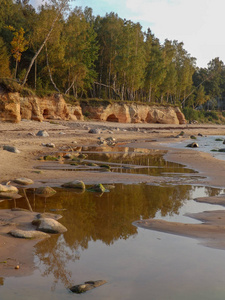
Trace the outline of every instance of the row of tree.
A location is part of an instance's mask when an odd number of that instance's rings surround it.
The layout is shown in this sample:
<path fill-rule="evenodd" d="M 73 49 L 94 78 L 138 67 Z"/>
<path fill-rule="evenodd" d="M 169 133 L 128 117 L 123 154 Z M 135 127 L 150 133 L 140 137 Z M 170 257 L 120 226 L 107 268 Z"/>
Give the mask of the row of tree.
<path fill-rule="evenodd" d="M 27 85 L 37 90 L 49 90 L 53 88 L 59 92 L 72 95 L 76 97 L 92 97 L 135 101 L 169 103 L 180 103 L 184 106 L 196 107 L 213 98 L 225 96 L 225 72 L 223 62 L 216 58 L 209 63 L 207 68 L 196 68 L 196 60 L 184 48 L 183 42 L 165 40 L 162 45 L 149 28 L 145 33 L 140 24 L 120 18 L 116 13 L 107 14 L 103 17 L 93 16 L 92 9 L 87 7 L 83 11 L 79 6 L 72 10 L 68 7 L 70 0 L 50 0 L 36 10 L 29 4 L 29 0 L 0 0 L 0 78 L 10 77 L 20 81 L 22 85 Z"/>

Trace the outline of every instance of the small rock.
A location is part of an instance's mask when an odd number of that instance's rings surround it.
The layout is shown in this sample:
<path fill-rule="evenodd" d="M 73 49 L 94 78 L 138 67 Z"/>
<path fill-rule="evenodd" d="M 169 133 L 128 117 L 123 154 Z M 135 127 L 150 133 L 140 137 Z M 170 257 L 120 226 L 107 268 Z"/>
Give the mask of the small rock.
<path fill-rule="evenodd" d="M 100 129 L 90 129 L 88 132 L 88 133 L 95 134 L 100 134 Z"/>
<path fill-rule="evenodd" d="M 72 154 L 68 153 L 68 154 L 63 155 L 63 158 L 67 159 L 71 159 L 72 158 Z"/>
<path fill-rule="evenodd" d="M 45 238 L 49 237 L 49 235 L 43 232 L 39 232 L 35 230 L 28 230 L 14 229 L 16 230 L 12 230 L 8 233 L 14 237 L 19 238 L 30 239 L 41 238 Z"/>
<path fill-rule="evenodd" d="M 38 131 L 39 132 L 35 135 L 38 136 L 45 137 L 49 137 L 49 135 L 46 130 L 42 130 Z"/>
<path fill-rule="evenodd" d="M 16 147 L 13 146 L 5 145 L 3 146 L 3 150 L 5 150 L 9 152 L 16 153 L 20 153 L 20 149 L 19 151 Z"/>
<path fill-rule="evenodd" d="M 63 233 L 67 231 L 66 227 L 65 227 L 57 221 L 51 218 L 40 218 L 42 219 L 33 220 L 32 224 L 37 226 L 37 230 L 40 231 L 47 233 L 51 233 L 55 234 L 59 233 Z"/>
<path fill-rule="evenodd" d="M 83 190 L 85 189 L 85 185 L 83 181 L 76 180 L 71 182 L 65 183 L 63 184 L 62 187 L 69 188 L 82 189 Z"/>
<path fill-rule="evenodd" d="M 46 144 L 42 143 L 42 147 L 43 146 L 51 148 L 55 148 L 55 144 L 53 143 L 48 143 Z"/>
<path fill-rule="evenodd" d="M 104 280 L 98 280 L 96 281 L 88 281 L 83 284 L 81 284 L 71 287 L 70 290 L 74 293 L 80 294 L 88 291 L 105 284 L 108 282 Z"/>
<path fill-rule="evenodd" d="M 192 143 L 187 145 L 186 147 L 194 148 L 198 148 L 200 146 L 195 142 Z"/>
<path fill-rule="evenodd" d="M 26 178 L 16 178 L 18 179 L 14 179 L 13 182 L 14 182 L 21 185 L 29 185 L 34 183 L 33 180 Z"/>

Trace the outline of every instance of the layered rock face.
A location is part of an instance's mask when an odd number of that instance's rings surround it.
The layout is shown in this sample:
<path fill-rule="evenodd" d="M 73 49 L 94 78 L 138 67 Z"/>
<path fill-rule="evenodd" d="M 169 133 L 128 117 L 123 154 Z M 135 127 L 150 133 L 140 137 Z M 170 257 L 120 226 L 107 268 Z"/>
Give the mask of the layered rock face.
<path fill-rule="evenodd" d="M 50 97 L 40 98 L 34 96 L 24 97 L 17 93 L 8 93 L 0 92 L 0 121 L 18 122 L 22 119 L 41 121 L 45 119 L 62 120 L 83 120 L 85 116 L 92 120 L 126 123 L 150 123 L 173 124 L 183 124 L 186 122 L 184 116 L 178 107 L 151 106 L 138 104 L 115 103 L 111 104 L 110 103 L 100 102 L 95 106 L 96 102 L 91 102 L 84 101 L 80 104 L 74 105 L 66 104 L 66 103 L 62 95 L 56 94 Z"/>
<path fill-rule="evenodd" d="M 101 121 L 117 122 L 122 123 L 149 123 L 172 124 L 185 124 L 186 122 L 185 118 L 183 114 L 178 107 L 151 106 L 138 104 L 125 104 L 121 103 L 119 104 L 115 103 L 106 105 L 94 106 L 89 105 L 86 103 L 82 105 L 82 110 L 84 115 L 88 116 L 88 118 Z"/>

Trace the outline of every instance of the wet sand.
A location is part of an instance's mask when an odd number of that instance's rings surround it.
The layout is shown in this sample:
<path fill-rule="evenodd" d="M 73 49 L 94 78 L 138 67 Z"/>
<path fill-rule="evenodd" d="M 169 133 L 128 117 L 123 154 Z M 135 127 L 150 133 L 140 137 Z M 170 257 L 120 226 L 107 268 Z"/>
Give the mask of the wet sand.
<path fill-rule="evenodd" d="M 183 164 L 199 172 L 189 180 L 189 184 L 195 184 L 219 187 L 225 187 L 224 177 L 225 173 L 225 162 L 214 158 L 209 154 L 185 148 L 177 149 L 166 147 L 166 143 L 171 143 L 179 141 L 176 137 L 182 130 L 186 133 L 178 139 L 184 141 L 192 135 L 196 135 L 200 133 L 204 135 L 225 135 L 225 126 L 205 125 L 181 125 L 141 124 L 129 124 L 86 122 L 66 122 L 60 121 L 39 123 L 32 121 L 23 121 L 18 124 L 0 123 L 0 160 L 1 164 L 0 183 L 11 182 L 16 178 L 25 177 L 33 180 L 34 184 L 28 187 L 36 187 L 46 185 L 59 186 L 63 183 L 78 179 L 83 180 L 85 184 L 102 183 L 134 183 L 145 182 L 149 184 L 163 184 L 169 181 L 175 184 L 182 184 L 182 179 L 178 176 L 172 179 L 167 177 L 116 173 L 99 173 L 79 172 L 66 172 L 62 170 L 39 170 L 41 163 L 38 159 L 40 156 L 53 154 L 57 151 L 66 152 L 80 146 L 97 145 L 97 137 L 105 137 L 113 136 L 119 146 L 150 149 L 166 152 L 165 156 L 166 160 Z M 0 210 L 0 269 L 2 276 L 19 276 L 29 274 L 34 268 L 32 252 L 33 247 L 39 240 L 26 240 L 10 237 L 7 233 L 16 226 L 21 226 L 21 222 L 18 218 L 15 226 L 14 220 L 15 216 L 13 212 L 8 212 Z M 145 228 L 202 239 L 204 238 L 204 243 L 211 246 L 225 249 L 224 237 L 225 233 L 225 211 L 219 211 L 213 214 L 205 213 L 189 216 L 202 221 L 204 224 L 187 224 L 167 222 L 160 220 L 149 220 L 137 221 L 135 225 Z M 2 149 L 5 144 L 19 148 L 20 153 L 12 153 Z M 46 130 L 50 135 L 46 138 L 35 136 L 39 130 Z M 89 128 L 99 128 L 103 131 L 99 134 L 88 134 Z M 25 223 L 29 224 L 34 215 L 27 213 Z M 54 143 L 56 147 L 52 149 L 42 145 L 46 143 Z M 205 198 L 204 201 L 208 203 L 213 200 Z M 15 265 L 21 265 L 20 269 L 15 269 Z M 21 219 L 26 216 L 21 211 Z"/>

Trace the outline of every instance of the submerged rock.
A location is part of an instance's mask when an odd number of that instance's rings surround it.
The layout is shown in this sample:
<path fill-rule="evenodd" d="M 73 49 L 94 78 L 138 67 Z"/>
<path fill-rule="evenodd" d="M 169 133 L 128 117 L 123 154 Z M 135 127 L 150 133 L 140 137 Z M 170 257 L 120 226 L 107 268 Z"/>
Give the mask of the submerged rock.
<path fill-rule="evenodd" d="M 49 235 L 43 232 L 39 232 L 34 230 L 28 230 L 14 229 L 16 230 L 12 230 L 8 233 L 14 237 L 19 238 L 30 239 L 41 238 L 45 238 L 49 237 Z"/>
<path fill-rule="evenodd" d="M 83 181 L 76 180 L 71 182 L 65 183 L 63 184 L 62 187 L 69 188 L 82 189 L 83 190 L 85 189 L 85 185 Z"/>
<path fill-rule="evenodd" d="M 96 281 L 88 281 L 83 284 L 76 285 L 70 288 L 70 290 L 74 293 L 80 294 L 88 291 L 105 284 L 108 282 L 104 280 L 98 280 Z"/>
<path fill-rule="evenodd" d="M 37 230 L 40 231 L 47 233 L 51 233 L 55 234 L 59 233 L 63 233 L 67 231 L 66 227 L 65 227 L 57 221 L 51 218 L 40 218 L 42 219 L 37 219 L 32 221 L 32 224 L 37 226 Z"/>

